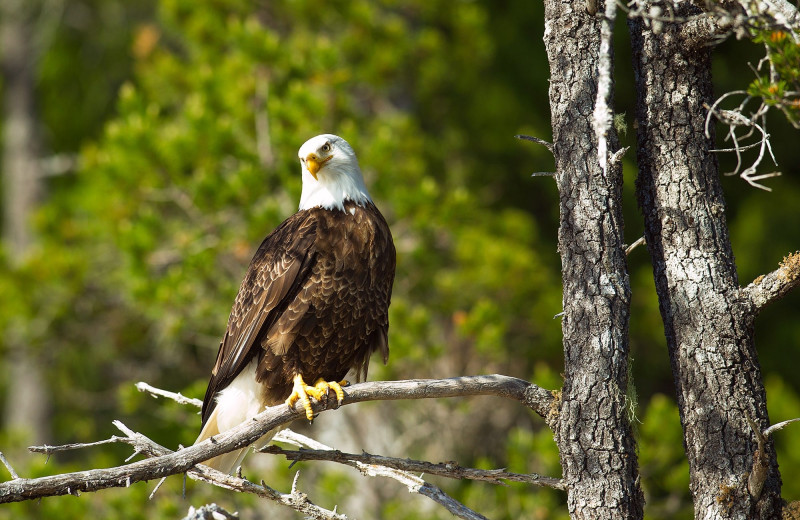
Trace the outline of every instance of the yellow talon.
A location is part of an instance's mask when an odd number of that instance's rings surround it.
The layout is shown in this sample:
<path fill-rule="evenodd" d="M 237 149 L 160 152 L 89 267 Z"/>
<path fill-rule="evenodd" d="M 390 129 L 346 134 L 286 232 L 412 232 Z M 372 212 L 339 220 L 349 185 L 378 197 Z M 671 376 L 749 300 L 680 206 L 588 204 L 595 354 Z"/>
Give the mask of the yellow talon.
<path fill-rule="evenodd" d="M 342 381 L 341 383 L 333 382 L 328 382 L 321 378 L 315 382 L 314 388 L 315 392 L 311 394 L 319 401 L 322 397 L 327 395 L 330 390 L 332 389 L 336 395 L 338 404 L 340 405 L 344 398 L 344 394 L 341 385 L 343 382 L 346 387 L 347 381 Z"/>
<path fill-rule="evenodd" d="M 314 415 L 309 396 L 313 397 L 316 401 L 321 401 L 323 397 L 326 397 L 329 391 L 333 390 L 337 398 L 337 404 L 340 405 L 344 398 L 344 393 L 341 387 L 349 385 L 348 381 L 344 380 L 340 382 L 328 382 L 321 378 L 318 379 L 313 386 L 307 385 L 299 373 L 293 379 L 293 391 L 285 403 L 292 409 L 295 404 L 300 399 L 306 412 L 306 416 L 309 421 L 313 420 Z"/>
<path fill-rule="evenodd" d="M 314 416 L 310 401 L 308 394 L 315 392 L 315 388 L 307 385 L 300 374 L 297 374 L 293 379 L 293 390 L 291 394 L 285 402 L 292 409 L 297 400 L 301 401 L 306 412 L 306 416 L 309 421 L 312 421 Z"/>

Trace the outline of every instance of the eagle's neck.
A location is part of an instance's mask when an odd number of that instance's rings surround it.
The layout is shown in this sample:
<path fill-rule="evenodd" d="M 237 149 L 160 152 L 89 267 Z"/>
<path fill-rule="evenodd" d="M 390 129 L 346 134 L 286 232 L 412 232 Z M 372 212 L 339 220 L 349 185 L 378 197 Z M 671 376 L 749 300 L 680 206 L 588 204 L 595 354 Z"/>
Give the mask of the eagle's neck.
<path fill-rule="evenodd" d="M 363 180 L 360 170 L 356 168 L 329 172 L 324 169 L 320 171 L 316 180 L 304 167 L 302 177 L 302 190 L 299 207 L 299 211 L 318 207 L 331 210 L 336 209 L 344 211 L 344 204 L 348 199 L 360 206 L 372 201 Z"/>

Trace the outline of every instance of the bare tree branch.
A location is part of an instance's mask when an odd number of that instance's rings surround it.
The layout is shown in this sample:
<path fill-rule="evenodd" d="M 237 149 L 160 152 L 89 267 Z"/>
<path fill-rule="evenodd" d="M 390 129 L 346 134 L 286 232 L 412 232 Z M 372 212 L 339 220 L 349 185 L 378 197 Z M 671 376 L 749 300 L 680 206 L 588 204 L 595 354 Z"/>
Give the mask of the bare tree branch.
<path fill-rule="evenodd" d="M 530 475 L 507 473 L 502 470 L 480 470 L 460 467 L 454 462 L 435 464 L 424 461 L 416 461 L 364 454 L 368 459 L 360 461 L 371 464 L 379 464 L 409 471 L 434 474 L 451 478 L 463 478 L 487 481 L 502 484 L 499 479 L 504 479 L 551 487 L 555 489 L 565 489 L 562 479 L 538 476 L 534 474 Z M 274 437 L 273 441 L 286 443 L 316 451 L 331 451 L 332 449 L 315 440 L 287 428 L 282 430 Z M 471 475 L 458 475 L 461 470 L 465 472 L 476 472 Z M 487 478 L 478 478 L 479 472 L 485 472 Z M 438 470 L 439 465 L 448 468 L 443 471 Z"/>
<path fill-rule="evenodd" d="M 126 432 L 129 440 L 114 439 L 76 447 L 83 447 L 110 442 L 126 442 L 133 445 L 139 451 L 156 457 L 118 467 L 85 471 L 32 479 L 21 478 L 0 484 L 0 503 L 28 500 L 42 497 L 95 491 L 111 487 L 126 487 L 136 482 L 156 479 L 185 472 L 207 476 L 211 469 L 196 465 L 217 455 L 249 446 L 267 432 L 300 417 L 305 413 L 299 403 L 292 409 L 284 405 L 269 408 L 251 420 L 199 444 L 173 452 L 144 449 L 155 444 L 145 436 L 132 432 L 119 423 L 118 427 Z M 547 418 L 555 398 L 553 393 L 520 379 L 498 375 L 488 375 L 435 380 L 415 380 L 362 383 L 345 388 L 344 405 L 362 401 L 433 398 L 478 395 L 492 395 L 515 399 Z M 277 492 L 242 480 L 232 481 L 219 472 L 215 472 L 214 483 L 226 482 L 232 489 L 264 495 Z M 62 449 L 57 447 L 39 447 L 32 450 L 49 454 Z M 327 402 L 312 402 L 315 413 L 327 409 Z"/>
<path fill-rule="evenodd" d="M 345 388 L 345 398 L 342 405 L 358 402 L 380 400 L 417 399 L 490 395 L 517 400 L 544 418 L 549 415 L 555 398 L 554 393 L 524 380 L 508 376 L 495 374 L 491 375 L 457 377 L 445 379 L 428 379 L 393 381 L 379 381 L 361 383 Z M 299 411 L 301 407 L 295 407 Z"/>
<path fill-rule="evenodd" d="M 181 404 L 188 404 L 200 408 L 202 407 L 203 401 L 199 399 L 186 397 L 179 393 L 171 392 L 153 387 L 145 382 L 139 382 L 134 386 L 141 392 L 147 392 L 153 395 L 153 397 L 165 397 L 175 401 Z"/>
<path fill-rule="evenodd" d="M 372 476 L 383 476 L 395 479 L 407 486 L 409 492 L 417 493 L 430 498 L 443 506 L 454 515 L 465 520 L 489 520 L 482 515 L 472 510 L 454 499 L 445 493 L 439 488 L 426 482 L 422 479 L 408 473 L 381 466 L 369 466 L 365 465 L 359 468 L 365 475 Z"/>
<path fill-rule="evenodd" d="M 275 501 L 304 513 L 312 518 L 327 519 L 345 518 L 336 512 L 320 508 L 308 500 L 306 495 L 297 491 L 297 475 L 293 484 L 291 494 L 285 494 L 271 488 L 262 481 L 260 486 L 247 480 L 240 475 L 234 477 L 201 465 L 191 469 L 186 473 L 190 478 L 202 481 L 238 492 L 251 493 Z M 368 476 L 383 476 L 399 481 L 411 491 L 428 497 L 440 504 L 453 514 L 467 520 L 486 520 L 483 516 L 450 497 L 439 488 L 408 472 L 385 466 L 355 462 L 349 464 Z M 132 430 L 119 421 L 114 421 L 114 425 L 124 433 L 126 437 L 115 436 L 108 440 L 95 443 L 77 444 L 54 447 L 33 447 L 32 451 L 49 453 L 89 447 L 114 441 L 126 443 L 135 447 L 135 454 L 144 454 L 151 457 L 162 457 L 172 452 L 143 435 Z M 328 446 L 296 433 L 282 431 L 281 436 L 282 440 L 301 445 L 311 446 L 318 450 L 334 450 Z"/>
<path fill-rule="evenodd" d="M 88 448 L 113 443 L 125 443 L 134 446 L 136 445 L 131 439 L 124 437 L 113 436 L 108 439 L 87 443 L 73 443 L 55 446 L 48 445 L 38 446 L 30 446 L 28 450 L 35 453 L 40 453 L 48 455 L 48 457 L 53 454 L 64 451 L 69 451 Z"/>
<path fill-rule="evenodd" d="M 630 245 L 626 247 L 625 252 L 625 256 L 629 255 L 632 251 L 638 247 L 638 246 L 646 244 L 646 240 L 644 236 L 642 236 L 635 241 Z"/>
<path fill-rule="evenodd" d="M 434 463 L 423 461 L 382 456 L 366 453 L 358 454 L 344 453 L 338 450 L 323 450 L 313 449 L 287 450 L 271 444 L 258 452 L 282 455 L 293 461 L 321 460 L 354 466 L 358 463 L 372 465 L 378 465 L 409 472 L 431 474 L 456 479 L 478 480 L 502 485 L 504 480 L 519 482 L 540 486 L 563 490 L 564 486 L 560 478 L 547 477 L 536 474 L 523 474 L 508 472 L 503 469 L 486 470 L 462 467 L 457 462 Z"/>
<path fill-rule="evenodd" d="M 766 116 L 769 106 L 762 101 L 755 111 L 745 116 L 745 108 L 754 98 L 745 91 L 737 90 L 725 94 L 718 98 L 711 106 L 704 104 L 707 111 L 705 126 L 705 134 L 707 138 L 711 139 L 711 133 L 709 128 L 712 116 L 729 127 L 725 140 L 730 139 L 733 144 L 733 148 L 712 150 L 717 153 L 734 151 L 736 155 L 737 164 L 733 171 L 725 175 L 738 175 L 752 186 L 767 191 L 773 190 L 758 181 L 782 175 L 780 172 L 772 172 L 764 174 L 755 174 L 763 160 L 766 152 L 768 152 L 774 164 L 778 165 L 769 140 L 770 136 L 766 130 Z M 759 147 L 759 154 L 750 166 L 742 170 L 742 157 L 741 152 L 754 147 Z M 743 101 L 735 108 L 731 110 L 717 109 L 723 100 L 731 96 L 743 96 Z M 740 143 L 742 139 L 747 139 L 755 135 L 757 129 L 760 137 L 756 142 L 745 144 Z M 744 135 L 738 135 L 736 131 L 740 127 L 749 129 Z M 757 120 L 761 120 L 761 124 L 757 123 Z"/>
<path fill-rule="evenodd" d="M 480 376 L 468 376 L 437 380 L 413 380 L 366 382 L 347 387 L 345 391 L 346 398 L 343 404 L 373 400 L 389 400 L 435 398 L 477 395 L 492 395 L 517 400 L 544 418 L 550 415 L 555 393 L 521 379 L 496 374 Z M 135 385 L 141 391 L 147 391 L 156 395 L 169 398 L 181 404 L 188 404 L 199 408 L 203 405 L 201 400 L 186 397 L 181 394 L 158 389 L 144 382 L 140 382 Z"/>
<path fill-rule="evenodd" d="M 747 478 L 747 489 L 751 496 L 757 500 L 761 496 L 765 482 L 768 477 L 770 462 L 766 444 L 767 438 L 760 430 L 757 423 L 752 418 L 749 413 L 745 412 L 746 419 L 756 437 L 758 447 L 753 455 L 753 460 L 751 469 Z"/>
<path fill-rule="evenodd" d="M 341 461 L 341 463 L 354 467 L 367 476 L 381 476 L 393 479 L 405 485 L 410 492 L 427 496 L 444 507 L 454 515 L 467 520 L 486 520 L 485 517 L 452 498 L 436 486 L 429 483 L 405 470 L 391 467 L 387 465 L 363 463 L 358 461 Z M 330 453 L 339 452 L 331 447 L 305 436 L 292 431 L 283 430 L 273 439 L 282 442 L 287 442 L 302 447 L 306 447 L 318 452 L 326 452 Z"/>
<path fill-rule="evenodd" d="M 553 154 L 553 144 L 549 142 L 534 136 L 524 135 L 520 134 L 515 136 L 515 138 L 532 142 L 543 145 Z"/>
<path fill-rule="evenodd" d="M 741 290 L 743 294 L 753 306 L 756 313 L 760 312 L 765 306 L 782 297 L 800 284 L 800 251 L 785 256 L 778 268 L 769 274 L 758 277 L 750 284 Z"/>
<path fill-rule="evenodd" d="M 768 438 L 776 431 L 780 430 L 791 424 L 796 422 L 800 422 L 800 418 L 791 419 L 777 423 L 764 430 L 763 435 Z"/>
<path fill-rule="evenodd" d="M 13 480 L 14 479 L 18 479 L 19 477 L 18 475 L 12 466 L 6 458 L 2 452 L 0 452 L 0 460 L 9 472 Z"/>
<path fill-rule="evenodd" d="M 198 465 L 185 473 L 194 480 L 201 481 L 234 491 L 253 494 L 274 501 L 303 513 L 306 517 L 321 520 L 347 520 L 346 516 L 320 507 L 312 503 L 305 494 L 298 491 L 297 484 L 299 473 L 295 475 L 290 494 L 280 492 L 266 485 L 262 479 L 260 485 L 249 481 L 240 475 L 234 476 L 226 474 L 203 465 Z M 135 432 L 119 421 L 114 421 L 114 425 L 127 436 L 115 438 L 134 446 L 136 454 L 140 453 L 154 458 L 149 460 L 158 460 L 166 455 L 174 453 L 140 433 Z"/>

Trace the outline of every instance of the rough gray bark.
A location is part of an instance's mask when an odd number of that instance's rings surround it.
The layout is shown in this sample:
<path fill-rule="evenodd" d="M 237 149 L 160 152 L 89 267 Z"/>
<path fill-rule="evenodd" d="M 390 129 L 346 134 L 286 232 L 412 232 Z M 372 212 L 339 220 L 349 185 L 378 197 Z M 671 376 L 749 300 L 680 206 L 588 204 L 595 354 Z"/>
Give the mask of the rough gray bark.
<path fill-rule="evenodd" d="M 629 349 L 628 332 L 630 291 L 624 248 L 621 196 L 622 177 L 619 161 L 610 157 L 618 147 L 613 129 L 608 132 L 608 170 L 601 168 L 593 121 L 597 89 L 601 19 L 588 13 L 586 0 L 546 0 L 545 5 L 545 43 L 550 64 L 550 99 L 557 184 L 560 195 L 559 249 L 562 261 L 563 309 L 562 327 L 565 356 L 565 379 L 558 419 L 553 424 L 568 494 L 568 508 L 573 519 L 642 519 L 644 501 L 639 482 L 635 444 L 626 411 L 627 374 Z"/>
<path fill-rule="evenodd" d="M 678 25 L 666 24 L 655 34 L 640 18 L 631 22 L 634 66 L 636 74 L 639 170 L 638 195 L 646 226 L 646 239 L 652 258 L 655 279 L 672 367 L 690 471 L 696 518 L 778 518 L 780 514 L 780 477 L 771 441 L 766 444 L 766 480 L 762 491 L 748 489 L 747 481 L 757 447 L 756 438 L 747 418 L 752 417 L 763 431 L 769 424 L 765 394 L 753 338 L 754 306 L 740 289 L 725 217 L 725 209 L 717 162 L 710 150 L 715 140 L 704 137 L 705 103 L 712 104 L 711 47 L 684 38 Z M 679 15 L 694 14 L 693 7 L 683 4 Z"/>
<path fill-rule="evenodd" d="M 34 100 L 34 71 L 36 57 L 29 19 L 33 3 L 25 0 L 4 0 L 0 5 L 0 56 L 4 81 L 4 123 L 2 159 L 3 185 L 3 242 L 12 267 L 20 266 L 35 241 L 30 221 L 41 191 L 41 177 L 39 158 L 39 138 L 37 133 Z M 49 439 L 49 400 L 43 375 L 29 344 L 21 338 L 18 330 L 5 331 L 8 351 L 8 387 L 4 418 L 5 428 L 30 432 L 38 442 Z"/>

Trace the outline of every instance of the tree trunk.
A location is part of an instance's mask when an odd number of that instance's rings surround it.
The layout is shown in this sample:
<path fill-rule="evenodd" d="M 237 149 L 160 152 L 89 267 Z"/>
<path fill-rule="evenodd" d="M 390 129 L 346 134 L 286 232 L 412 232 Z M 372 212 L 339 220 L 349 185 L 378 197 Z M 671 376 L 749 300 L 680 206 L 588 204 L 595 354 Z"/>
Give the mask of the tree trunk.
<path fill-rule="evenodd" d="M 30 220 L 38 201 L 41 188 L 41 177 L 39 158 L 39 140 L 36 128 L 34 97 L 34 70 L 36 59 L 31 24 L 28 19 L 33 3 L 25 0 L 3 0 L 1 5 L 0 48 L 4 81 L 4 123 L 2 161 L 3 183 L 3 242 L 12 268 L 21 266 L 35 241 Z M 34 436 L 33 440 L 40 442 L 49 440 L 49 402 L 41 369 L 30 346 L 23 338 L 21 330 L 6 331 L 5 339 L 8 350 L 8 387 L 4 419 L 6 429 L 24 430 Z"/>
<path fill-rule="evenodd" d="M 628 336 L 630 289 L 625 256 L 621 207 L 621 168 L 618 161 L 610 161 L 607 171 L 601 168 L 592 117 L 597 95 L 597 75 L 600 50 L 600 19 L 588 13 L 586 0 L 546 0 L 545 5 L 545 43 L 550 64 L 550 98 L 557 183 L 560 195 L 559 249 L 562 261 L 563 309 L 562 327 L 565 356 L 565 379 L 558 418 L 554 427 L 556 443 L 559 447 L 564 480 L 568 490 L 568 508 L 573 519 L 641 519 L 643 514 L 643 497 L 639 483 L 635 444 L 626 411 L 626 396 L 629 347 Z M 618 146 L 612 128 L 609 134 L 609 156 Z"/>
<path fill-rule="evenodd" d="M 772 443 L 767 444 L 765 468 L 767 477 L 762 491 L 747 488 L 757 444 L 748 419 L 748 415 L 763 429 L 768 426 L 766 399 L 753 338 L 753 310 L 739 287 L 727 226 L 717 162 L 710 150 L 715 140 L 704 136 L 706 112 L 703 104 L 712 104 L 711 47 L 684 37 L 679 24 L 665 24 L 657 34 L 638 19 L 631 22 L 634 67 L 636 74 L 639 170 L 638 197 L 645 219 L 647 244 L 652 258 L 655 279 L 676 388 L 693 493 L 696 518 L 780 518 L 780 477 Z M 697 13 L 685 6 L 679 17 Z"/>

